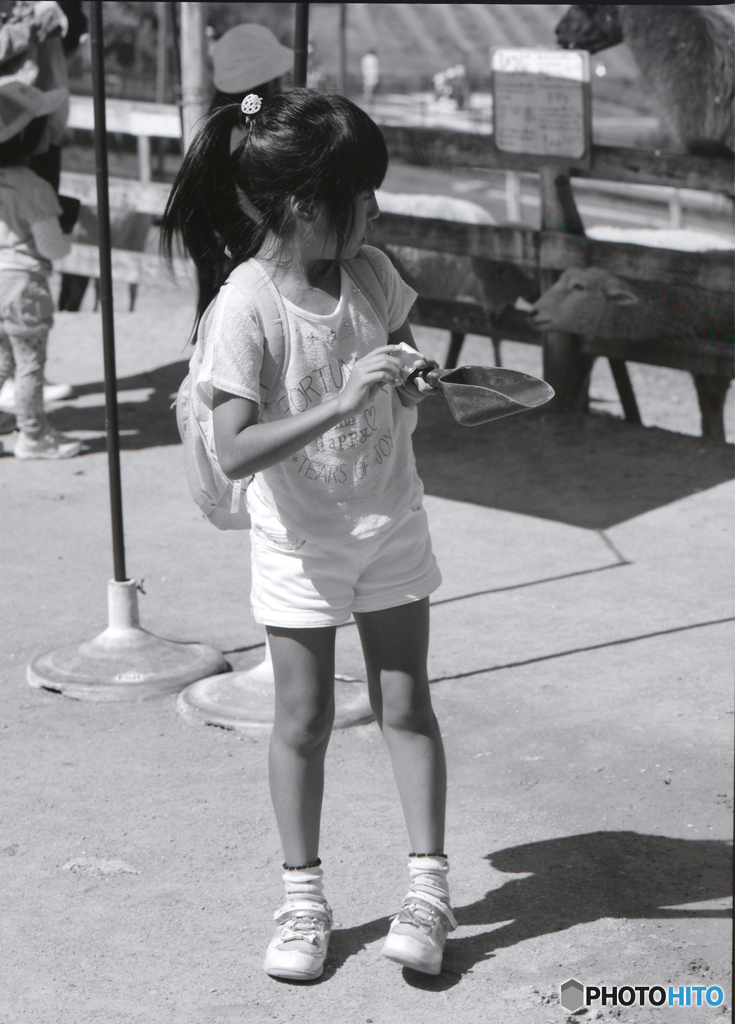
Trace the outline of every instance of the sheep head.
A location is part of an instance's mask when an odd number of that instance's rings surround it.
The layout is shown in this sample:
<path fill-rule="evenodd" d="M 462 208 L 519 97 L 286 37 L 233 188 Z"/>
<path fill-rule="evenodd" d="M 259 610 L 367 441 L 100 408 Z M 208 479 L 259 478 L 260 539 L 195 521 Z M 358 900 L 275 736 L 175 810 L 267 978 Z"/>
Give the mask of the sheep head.
<path fill-rule="evenodd" d="M 498 262 L 477 257 L 471 257 L 472 269 L 479 283 L 482 303 L 486 313 L 492 317 L 500 316 L 505 310 L 514 307 L 518 298 L 522 298 L 527 302 L 532 302 L 539 298 L 539 291 L 537 281 L 513 263 Z"/>
<path fill-rule="evenodd" d="M 555 32 L 558 44 L 565 49 L 586 50 L 593 54 L 623 42 L 623 33 L 617 5 L 590 5 L 572 5 L 556 27 Z"/>
<path fill-rule="evenodd" d="M 612 274 L 595 268 L 565 270 L 557 282 L 540 297 L 530 309 L 531 322 L 541 331 L 558 331 L 578 334 L 590 337 L 605 337 L 609 332 L 611 323 L 622 308 L 637 304 L 639 300 L 635 293 L 623 282 Z"/>

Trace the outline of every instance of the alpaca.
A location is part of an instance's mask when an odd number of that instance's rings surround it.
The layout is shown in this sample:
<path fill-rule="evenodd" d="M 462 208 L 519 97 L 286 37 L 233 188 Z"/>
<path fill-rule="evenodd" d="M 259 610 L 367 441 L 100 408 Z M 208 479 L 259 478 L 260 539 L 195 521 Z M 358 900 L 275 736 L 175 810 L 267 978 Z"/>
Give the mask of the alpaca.
<path fill-rule="evenodd" d="M 678 139 L 690 153 L 708 156 L 732 156 L 735 150 L 734 113 L 735 69 L 735 28 L 733 20 L 706 6 L 670 4 L 662 5 L 602 5 L 586 4 L 571 6 L 556 28 L 557 42 L 566 49 L 585 49 L 593 54 L 624 41 L 667 116 Z"/>
<path fill-rule="evenodd" d="M 732 347 L 735 318 L 733 296 L 653 282 L 638 281 L 633 285 L 604 270 L 591 267 L 565 270 L 556 282 L 530 308 L 531 323 L 542 331 L 556 331 L 574 333 L 590 339 L 625 339 L 633 341 L 659 341 L 664 345 L 683 336 Z M 727 376 L 694 373 L 693 376 L 702 415 L 702 434 L 724 440 L 722 413 L 729 384 Z"/>

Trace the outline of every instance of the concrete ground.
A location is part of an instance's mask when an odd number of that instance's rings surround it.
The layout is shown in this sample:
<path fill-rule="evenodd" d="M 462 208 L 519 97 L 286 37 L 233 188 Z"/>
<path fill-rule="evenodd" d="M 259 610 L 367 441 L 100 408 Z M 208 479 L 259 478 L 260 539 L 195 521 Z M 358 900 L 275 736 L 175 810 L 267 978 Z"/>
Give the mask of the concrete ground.
<path fill-rule="evenodd" d="M 0 1021 L 4 1024 L 186 1024 L 332 1021 L 336 1024 L 550 1024 L 591 1019 L 643 1024 L 731 1019 L 732 633 L 732 446 L 692 437 L 696 414 L 689 378 L 634 368 L 645 392 L 644 418 L 688 431 L 633 427 L 599 412 L 580 420 L 532 414 L 466 430 L 455 424 L 441 400 L 424 403 L 414 442 L 444 584 L 433 597 L 430 675 L 449 763 L 448 847 L 458 928 L 448 941 L 444 971 L 436 979 L 403 970 L 380 957 L 381 941 L 405 891 L 407 841 L 388 761 L 375 723 L 335 732 L 328 755 L 322 853 L 336 925 L 323 978 L 311 984 L 279 983 L 262 973 L 262 959 L 279 893 L 280 850 L 267 787 L 267 730 L 238 732 L 191 724 L 177 714 L 175 694 L 140 702 L 91 703 L 28 687 L 25 666 L 40 653 L 96 636 L 105 626 L 107 581 L 112 575 L 99 316 L 86 304 L 81 314 L 60 314 L 50 344 L 49 377 L 75 383 L 74 399 L 53 408 L 54 424 L 88 440 L 88 454 L 59 464 L 0 458 L 2 599 L 0 749 L 4 795 L 0 825 Z M 264 636 L 250 616 L 247 535 L 220 533 L 203 522 L 186 492 L 170 399 L 184 373 L 191 295 L 141 289 L 136 312 L 127 314 L 123 289 L 115 296 L 127 572 L 145 587 L 139 599 L 142 624 L 156 635 L 217 646 L 236 669 L 260 663 Z M 584 985 L 699 986 L 722 1006 L 600 1006 L 572 1015 L 559 1004 L 559 985 L 572 977 Z M 360 679 L 363 672 L 355 628 L 338 633 L 338 672 Z M 508 365 L 538 373 L 536 350 L 508 345 Z M 419 346 L 438 357 L 447 340 L 440 332 L 418 331 Z M 463 362 L 490 362 L 488 343 L 470 338 Z M 615 406 L 603 366 L 596 380 L 598 410 Z"/>

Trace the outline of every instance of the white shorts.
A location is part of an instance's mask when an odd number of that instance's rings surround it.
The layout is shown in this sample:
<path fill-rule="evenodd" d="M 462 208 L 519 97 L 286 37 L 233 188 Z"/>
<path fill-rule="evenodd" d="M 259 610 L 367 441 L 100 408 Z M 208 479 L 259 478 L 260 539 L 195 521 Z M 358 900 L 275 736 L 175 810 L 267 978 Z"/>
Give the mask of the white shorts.
<path fill-rule="evenodd" d="M 252 577 L 251 601 L 254 619 L 261 624 L 291 628 L 317 628 L 347 623 L 353 612 L 371 612 L 399 606 L 424 598 L 437 589 L 441 582 L 441 575 L 433 553 L 425 509 L 420 507 L 408 511 L 378 535 L 333 545 L 296 538 L 282 526 L 278 532 L 253 526 L 251 531 Z"/>

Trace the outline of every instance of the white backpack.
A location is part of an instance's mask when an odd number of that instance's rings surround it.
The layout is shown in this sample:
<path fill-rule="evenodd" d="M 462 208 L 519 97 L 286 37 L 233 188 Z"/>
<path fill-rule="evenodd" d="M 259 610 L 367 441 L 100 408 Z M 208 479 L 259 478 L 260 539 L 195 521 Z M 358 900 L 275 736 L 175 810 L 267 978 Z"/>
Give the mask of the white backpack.
<path fill-rule="evenodd" d="M 185 475 L 192 497 L 207 519 L 220 530 L 241 530 L 250 528 L 245 492 L 253 476 L 233 481 L 226 476 L 217 459 L 213 426 L 213 397 L 211 385 L 200 384 L 198 380 L 206 354 L 206 342 L 217 300 L 217 296 L 206 309 L 199 323 L 194 353 L 189 364 L 189 372 L 179 388 L 175 403 L 177 423 L 183 446 Z M 290 354 L 290 337 L 287 316 L 280 293 L 263 267 L 252 259 L 239 265 L 229 276 L 226 283 L 239 289 L 253 304 L 264 339 L 264 355 L 260 378 L 261 406 L 271 400 L 280 384 Z M 374 308 L 387 334 L 387 300 L 367 254 L 362 249 L 356 258 L 343 264 L 353 280 Z"/>

